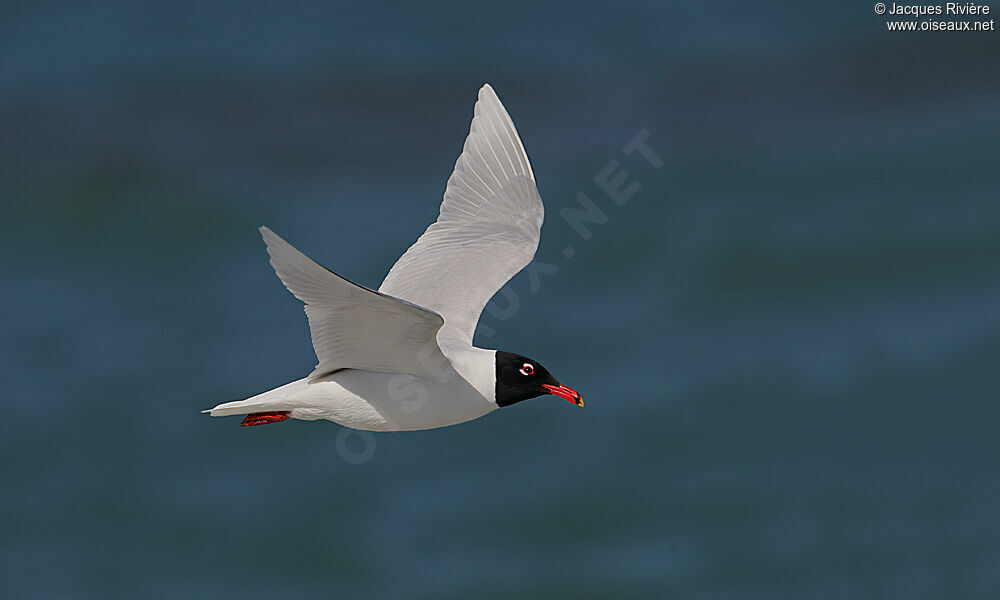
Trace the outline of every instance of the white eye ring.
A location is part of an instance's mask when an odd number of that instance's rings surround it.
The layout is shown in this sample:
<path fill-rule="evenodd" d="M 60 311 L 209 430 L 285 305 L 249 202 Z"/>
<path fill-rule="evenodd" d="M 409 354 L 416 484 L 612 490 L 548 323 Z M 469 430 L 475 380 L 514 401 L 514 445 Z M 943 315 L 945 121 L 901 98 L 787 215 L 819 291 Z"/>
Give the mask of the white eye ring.
<path fill-rule="evenodd" d="M 534 373 L 534 367 L 529 363 L 524 363 L 520 370 L 521 375 L 530 376 Z"/>

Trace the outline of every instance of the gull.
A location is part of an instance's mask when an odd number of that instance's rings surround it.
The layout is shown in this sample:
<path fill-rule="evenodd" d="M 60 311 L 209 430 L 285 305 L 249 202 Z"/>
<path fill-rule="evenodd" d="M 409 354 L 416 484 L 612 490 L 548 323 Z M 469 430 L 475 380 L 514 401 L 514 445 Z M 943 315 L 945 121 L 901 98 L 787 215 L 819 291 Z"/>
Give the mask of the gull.
<path fill-rule="evenodd" d="M 377 291 L 355 284 L 316 263 L 266 227 L 259 228 L 278 278 L 294 296 L 304 303 L 318 364 L 308 376 L 244 400 L 223 403 L 204 411 L 212 416 L 246 415 L 241 425 L 252 426 L 282 422 L 290 418 L 304 420 L 326 419 L 350 428 L 372 431 L 423 430 L 462 423 L 532 398 L 551 393 L 583 407 L 581 394 L 557 381 L 540 362 L 519 354 L 473 347 L 473 334 L 486 303 L 512 277 L 532 260 L 538 245 L 544 210 L 528 157 L 510 117 L 490 85 L 480 88 L 470 131 L 447 185 L 438 217 L 392 267 Z"/>

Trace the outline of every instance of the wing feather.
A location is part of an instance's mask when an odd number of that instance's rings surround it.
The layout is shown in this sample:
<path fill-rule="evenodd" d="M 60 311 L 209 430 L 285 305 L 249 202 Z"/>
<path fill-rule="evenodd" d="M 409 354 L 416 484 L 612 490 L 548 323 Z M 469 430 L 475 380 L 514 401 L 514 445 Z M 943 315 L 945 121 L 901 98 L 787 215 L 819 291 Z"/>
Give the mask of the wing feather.
<path fill-rule="evenodd" d="M 508 280 L 531 261 L 537 248 L 544 211 L 529 160 L 511 119 L 490 86 L 486 84 L 480 91 L 469 133 L 446 188 L 438 218 L 394 265 L 378 290 L 429 309 L 441 315 L 445 323 L 442 333 L 447 332 L 451 338 L 471 344 L 476 325 L 487 302 Z"/>
<path fill-rule="evenodd" d="M 375 371 L 425 374 L 441 372 L 448 364 L 436 342 L 436 334 L 443 324 L 443 318 L 434 312 L 400 299 L 368 289 L 344 279 L 313 261 L 266 227 L 260 227 L 275 273 L 292 294 L 305 303 L 313 344 L 319 363 L 310 376 L 315 377 L 343 368 L 351 368 Z"/>

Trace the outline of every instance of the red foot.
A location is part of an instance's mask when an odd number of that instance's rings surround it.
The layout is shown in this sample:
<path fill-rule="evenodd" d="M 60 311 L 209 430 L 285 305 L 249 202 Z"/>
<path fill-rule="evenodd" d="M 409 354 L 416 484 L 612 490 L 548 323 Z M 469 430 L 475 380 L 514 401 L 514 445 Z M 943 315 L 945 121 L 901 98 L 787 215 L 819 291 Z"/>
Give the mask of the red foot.
<path fill-rule="evenodd" d="M 241 424 L 243 426 L 251 426 L 262 425 L 281 422 L 289 418 L 289 411 L 277 411 L 273 412 L 249 413 L 243 420 Z"/>

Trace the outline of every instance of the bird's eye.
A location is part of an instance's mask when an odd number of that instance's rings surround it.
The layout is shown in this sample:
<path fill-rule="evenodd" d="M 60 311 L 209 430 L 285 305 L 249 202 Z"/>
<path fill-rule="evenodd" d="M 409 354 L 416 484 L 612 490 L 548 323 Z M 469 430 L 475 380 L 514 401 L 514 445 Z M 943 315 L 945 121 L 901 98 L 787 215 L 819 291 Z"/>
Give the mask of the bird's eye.
<path fill-rule="evenodd" d="M 524 363 L 520 369 L 520 373 L 526 376 L 531 376 L 534 372 L 534 367 L 529 363 Z"/>

